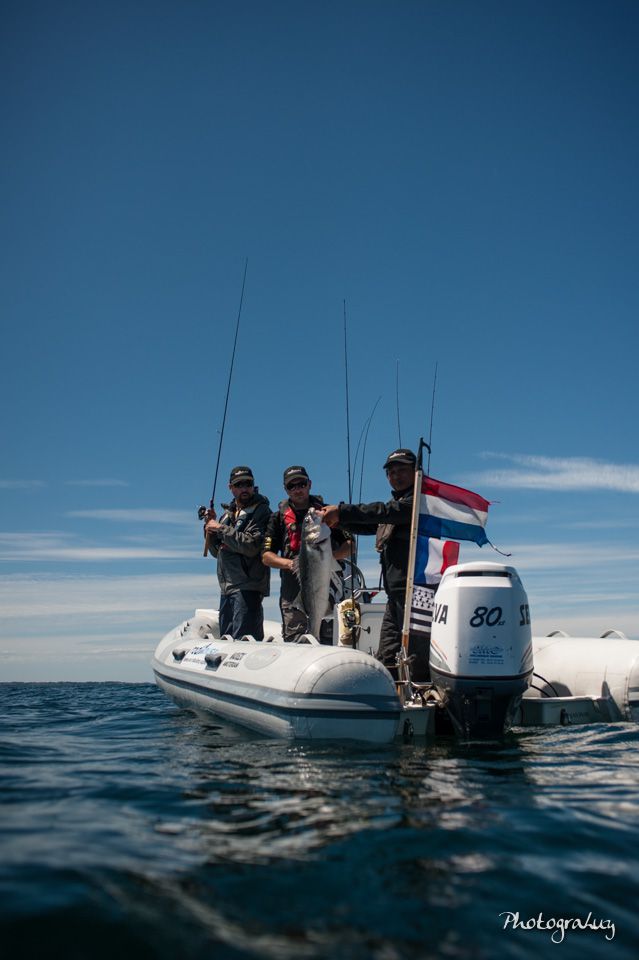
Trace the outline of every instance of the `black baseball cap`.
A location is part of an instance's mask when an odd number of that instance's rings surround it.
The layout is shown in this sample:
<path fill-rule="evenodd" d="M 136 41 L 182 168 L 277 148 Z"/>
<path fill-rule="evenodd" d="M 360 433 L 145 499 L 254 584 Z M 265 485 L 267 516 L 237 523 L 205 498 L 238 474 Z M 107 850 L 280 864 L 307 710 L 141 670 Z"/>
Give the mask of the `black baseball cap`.
<path fill-rule="evenodd" d="M 247 466 L 237 466 L 231 470 L 229 483 L 232 485 L 241 480 L 249 480 L 254 483 L 254 477 L 251 469 Z"/>
<path fill-rule="evenodd" d="M 414 467 L 416 466 L 417 460 L 416 455 L 410 449 L 400 448 L 389 454 L 383 468 L 384 470 L 388 470 L 393 464 L 407 464 Z"/>
<path fill-rule="evenodd" d="M 306 470 L 303 466 L 295 465 L 285 469 L 283 476 L 283 481 L 285 488 L 289 482 L 295 479 L 303 479 L 308 480 L 310 479 Z"/>

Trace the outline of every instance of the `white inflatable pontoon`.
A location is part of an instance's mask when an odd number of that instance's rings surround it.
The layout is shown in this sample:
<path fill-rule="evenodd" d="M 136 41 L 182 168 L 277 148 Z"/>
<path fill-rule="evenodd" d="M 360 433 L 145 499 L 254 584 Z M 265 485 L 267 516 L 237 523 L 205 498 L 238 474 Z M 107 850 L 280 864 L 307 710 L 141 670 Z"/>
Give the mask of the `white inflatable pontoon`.
<path fill-rule="evenodd" d="M 599 638 L 571 638 L 557 631 L 548 637 L 532 637 L 528 600 L 515 568 L 499 564 L 477 562 L 448 568 L 435 596 L 430 659 L 431 684 L 397 683 L 375 658 L 384 603 L 359 603 L 360 622 L 354 632 L 358 650 L 342 643 L 336 614 L 332 644 L 321 644 L 309 634 L 293 645 L 282 642 L 279 624 L 265 621 L 265 639 L 220 637 L 216 610 L 199 609 L 193 618 L 168 633 L 157 647 L 152 664 L 158 685 L 178 704 L 202 713 L 209 713 L 270 737 L 297 739 L 349 739 L 388 744 L 398 736 L 423 736 L 452 730 L 464 737 L 490 737 L 501 734 L 511 725 L 542 725 L 639 720 L 639 643 L 614 630 Z"/>

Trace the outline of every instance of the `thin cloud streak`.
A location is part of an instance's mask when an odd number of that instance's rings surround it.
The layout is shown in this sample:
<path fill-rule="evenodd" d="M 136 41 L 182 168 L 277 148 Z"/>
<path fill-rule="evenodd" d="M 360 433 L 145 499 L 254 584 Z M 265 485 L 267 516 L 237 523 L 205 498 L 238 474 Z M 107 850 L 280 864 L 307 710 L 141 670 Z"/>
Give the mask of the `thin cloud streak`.
<path fill-rule="evenodd" d="M 74 518 L 123 523 L 144 523 L 179 525 L 187 525 L 194 527 L 194 511 L 128 508 L 128 509 L 100 509 L 68 511 L 65 515 L 70 518 Z"/>
<path fill-rule="evenodd" d="M 639 464 L 614 464 L 592 458 L 554 458 L 542 456 L 485 452 L 482 457 L 507 460 L 517 465 L 514 469 L 488 470 L 468 475 L 466 483 L 479 484 L 485 487 L 520 488 L 564 491 L 573 490 L 611 490 L 619 492 L 639 493 Z"/>
<path fill-rule="evenodd" d="M 515 566 L 520 573 L 535 570 L 547 571 L 560 569 L 573 571 L 593 568 L 597 568 L 597 575 L 607 569 L 619 573 L 625 565 L 639 561 L 639 546 L 627 547 L 612 546 L 606 547 L 597 544 L 579 543 L 541 543 L 512 546 L 512 555 L 506 563 Z"/>
<path fill-rule="evenodd" d="M 131 546 L 115 545 L 109 546 L 101 545 L 97 546 L 79 542 L 72 537 L 54 533 L 43 532 L 38 534 L 30 533 L 0 534 L 0 561 L 25 562 L 41 561 L 50 562 L 98 562 L 120 560 L 193 560 L 193 549 L 172 549 L 157 545 Z"/>
<path fill-rule="evenodd" d="M 128 487 L 129 483 L 123 480 L 106 478 L 104 479 L 91 479 L 69 480 L 65 481 L 65 485 L 69 486 L 92 487 Z"/>
<path fill-rule="evenodd" d="M 41 480 L 4 480 L 0 479 L 0 489 L 5 490 L 25 490 L 39 488 L 46 486 L 45 482 Z"/>
<path fill-rule="evenodd" d="M 117 617 L 119 622 L 124 622 L 123 617 L 180 611 L 187 618 L 196 606 L 205 607 L 217 602 L 219 595 L 217 579 L 212 570 L 210 574 L 177 574 L 101 577 L 84 576 L 80 577 L 13 576 L 0 580 L 0 604 L 4 619 L 16 618 L 27 622 L 36 617 Z M 80 621 L 77 632 L 84 631 Z M 109 626 L 108 622 L 103 622 L 103 631 Z"/>

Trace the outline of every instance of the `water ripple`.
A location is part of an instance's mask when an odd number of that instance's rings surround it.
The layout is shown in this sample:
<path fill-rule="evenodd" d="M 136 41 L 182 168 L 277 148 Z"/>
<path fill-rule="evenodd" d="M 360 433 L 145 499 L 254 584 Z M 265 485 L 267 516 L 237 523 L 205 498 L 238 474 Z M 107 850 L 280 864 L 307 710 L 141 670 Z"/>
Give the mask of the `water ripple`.
<path fill-rule="evenodd" d="M 617 931 L 612 945 L 601 930 L 569 931 L 559 949 L 565 958 L 634 957 L 639 947 L 639 927 L 634 906 L 639 893 L 634 852 L 639 840 L 639 773 L 636 758 L 639 730 L 623 724 L 517 731 L 500 744 L 461 744 L 454 741 L 377 748 L 327 744 L 298 744 L 260 739 L 220 723 L 203 721 L 172 706 L 155 687 L 143 684 L 2 684 L 0 913 L 4 943 L 20 947 L 8 956 L 36 956 L 46 941 L 46 957 L 111 957 L 114 950 L 155 958 L 331 958 L 335 960 L 398 960 L 417 958 L 529 957 L 551 947 L 549 930 L 503 930 L 505 911 L 518 912 L 520 917 L 592 917 L 613 920 Z"/>

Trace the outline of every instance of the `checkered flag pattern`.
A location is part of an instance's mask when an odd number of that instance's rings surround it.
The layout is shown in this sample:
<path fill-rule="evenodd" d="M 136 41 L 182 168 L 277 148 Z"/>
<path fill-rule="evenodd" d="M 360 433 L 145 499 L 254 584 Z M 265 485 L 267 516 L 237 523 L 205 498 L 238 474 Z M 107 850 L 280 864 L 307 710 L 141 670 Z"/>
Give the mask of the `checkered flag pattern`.
<path fill-rule="evenodd" d="M 410 622 L 409 626 L 410 632 L 419 633 L 424 635 L 430 637 L 434 608 L 434 603 L 435 589 L 425 586 L 414 585 L 413 592 L 410 615 Z"/>

